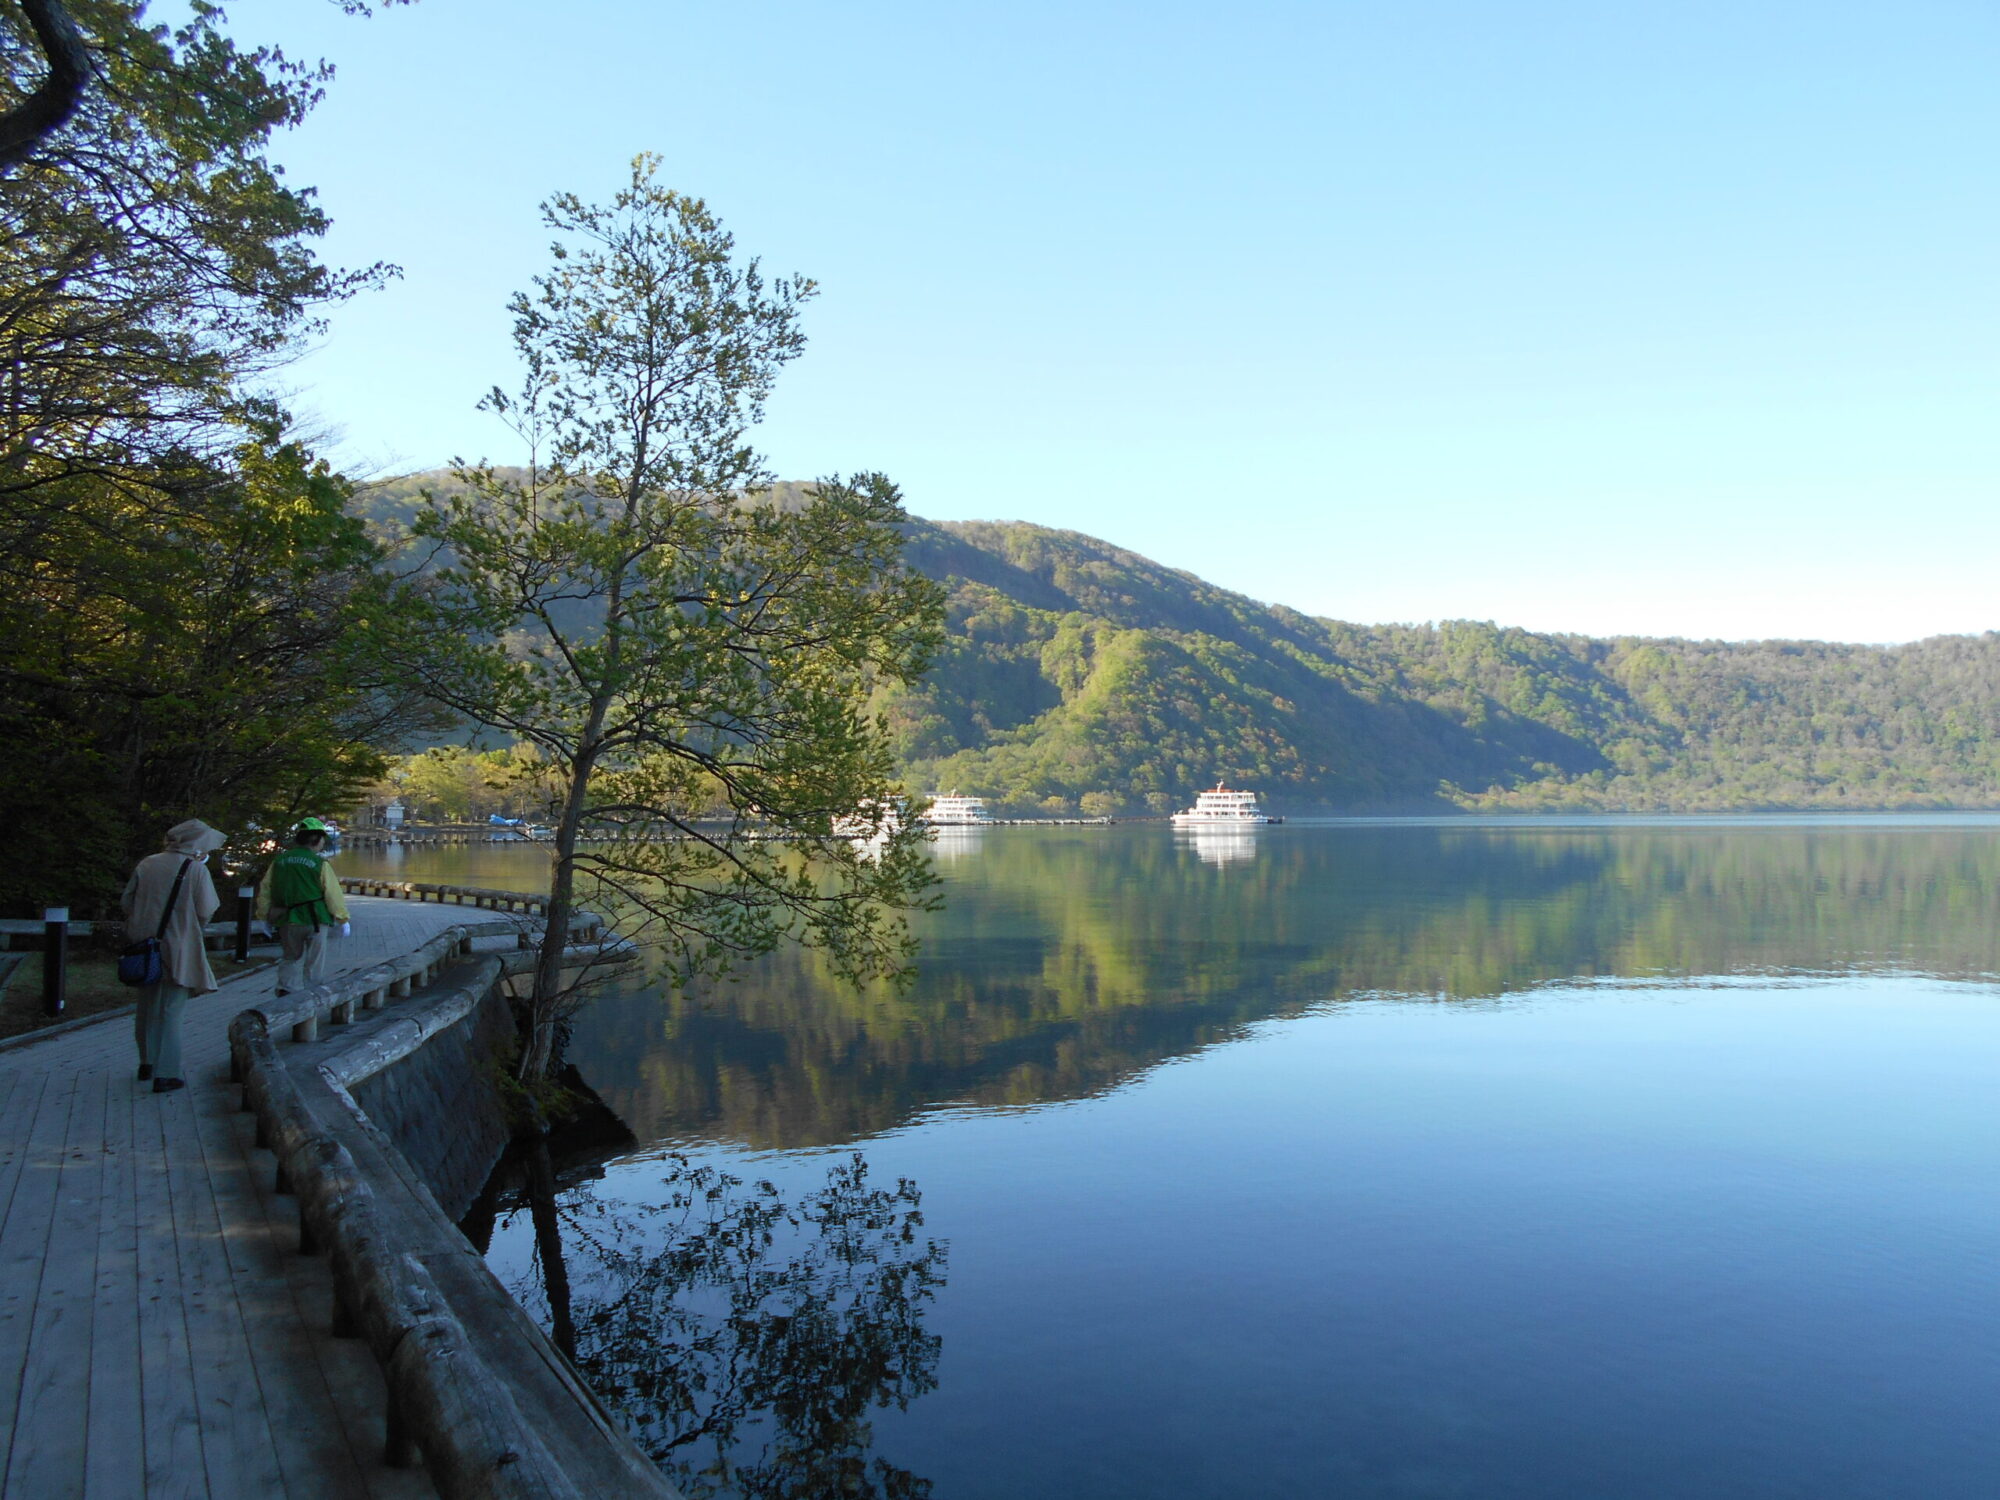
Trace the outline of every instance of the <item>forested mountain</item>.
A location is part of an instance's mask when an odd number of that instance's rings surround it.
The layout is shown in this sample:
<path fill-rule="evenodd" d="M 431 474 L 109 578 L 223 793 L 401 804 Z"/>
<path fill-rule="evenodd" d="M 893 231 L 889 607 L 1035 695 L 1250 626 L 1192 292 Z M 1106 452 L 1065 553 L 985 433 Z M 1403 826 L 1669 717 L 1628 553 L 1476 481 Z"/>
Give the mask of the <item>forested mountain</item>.
<path fill-rule="evenodd" d="M 2000 807 L 2000 634 L 1942 638 L 1893 647 L 1783 641 L 1753 643 L 1551 635 L 1463 620 L 1425 626 L 1357 626 L 1258 603 L 1094 538 L 1022 523 L 917 523 L 910 525 L 909 560 L 950 591 L 948 644 L 921 687 L 880 694 L 911 788 L 982 794 L 1017 812 L 1160 811 L 1184 805 L 1219 778 L 1255 787 L 1276 810 L 1700 810 Z M 437 473 L 370 487 L 360 502 L 373 522 L 407 519 L 423 486 L 449 483 Z"/>
<path fill-rule="evenodd" d="M 1727 642 L 1548 635 L 1468 621 L 1426 626 L 1356 626 L 1257 603 L 1087 536 L 1019 523 L 916 523 L 910 559 L 950 589 L 950 641 L 922 687 L 881 695 L 913 787 L 982 794 L 1018 808 L 1120 807 L 1132 811 L 1180 806 L 1219 777 L 1253 786 L 1279 809 L 1690 810 L 2000 806 L 2000 634 L 1938 638 L 1893 648 L 1808 642 Z"/>

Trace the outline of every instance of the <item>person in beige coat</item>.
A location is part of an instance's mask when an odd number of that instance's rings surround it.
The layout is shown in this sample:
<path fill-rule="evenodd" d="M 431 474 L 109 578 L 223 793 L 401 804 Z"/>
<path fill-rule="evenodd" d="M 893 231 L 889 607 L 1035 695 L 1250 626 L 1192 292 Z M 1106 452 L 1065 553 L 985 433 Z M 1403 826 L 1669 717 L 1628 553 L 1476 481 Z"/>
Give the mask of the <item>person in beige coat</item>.
<path fill-rule="evenodd" d="M 206 864 L 207 856 L 225 843 L 225 836 L 197 818 L 175 825 L 167 834 L 165 851 L 141 859 L 127 882 L 122 897 L 128 940 L 150 937 L 158 930 L 177 877 L 186 872 L 161 937 L 163 979 L 142 992 L 135 1019 L 139 1081 L 151 1080 L 156 1094 L 182 1089 L 181 1014 L 190 995 L 212 992 L 218 987 L 208 960 L 202 930 L 220 902 Z"/>

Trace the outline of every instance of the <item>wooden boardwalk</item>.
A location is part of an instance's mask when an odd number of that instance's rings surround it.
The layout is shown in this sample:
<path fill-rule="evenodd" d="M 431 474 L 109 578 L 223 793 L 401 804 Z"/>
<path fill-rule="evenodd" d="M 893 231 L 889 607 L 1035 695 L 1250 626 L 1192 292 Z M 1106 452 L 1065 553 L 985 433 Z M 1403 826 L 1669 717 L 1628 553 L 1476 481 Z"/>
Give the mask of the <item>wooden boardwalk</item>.
<path fill-rule="evenodd" d="M 227 1078 L 226 1026 L 236 1013 L 269 994 L 275 971 L 267 969 L 188 1003 L 184 1032 L 186 1090 L 159 1096 L 138 1081 L 129 1012 L 0 1049 L 0 1412 L 0 1495 L 4 1500 L 315 1497 L 435 1497 L 423 1470 L 392 1470 L 381 1463 L 385 1402 L 382 1378 L 364 1343 L 330 1336 L 331 1280 L 324 1259 L 297 1254 L 296 1206 L 273 1192 L 273 1166 Z M 470 915 L 462 908 L 350 897 L 355 936 L 331 946 L 329 974 L 393 958 Z"/>

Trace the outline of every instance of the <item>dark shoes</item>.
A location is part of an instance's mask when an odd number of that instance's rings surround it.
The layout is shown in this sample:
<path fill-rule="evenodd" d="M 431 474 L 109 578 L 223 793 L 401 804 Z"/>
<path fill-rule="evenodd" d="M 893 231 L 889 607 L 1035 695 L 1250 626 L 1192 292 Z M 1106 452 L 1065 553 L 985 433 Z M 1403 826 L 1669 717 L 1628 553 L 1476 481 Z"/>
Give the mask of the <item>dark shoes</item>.
<path fill-rule="evenodd" d="M 137 1081 L 144 1082 L 152 1078 L 154 1069 L 152 1064 L 141 1063 L 137 1068 Z"/>
<path fill-rule="evenodd" d="M 169 1093 L 185 1087 L 185 1081 L 179 1078 L 155 1078 L 152 1083 L 152 1089 L 154 1093 Z"/>

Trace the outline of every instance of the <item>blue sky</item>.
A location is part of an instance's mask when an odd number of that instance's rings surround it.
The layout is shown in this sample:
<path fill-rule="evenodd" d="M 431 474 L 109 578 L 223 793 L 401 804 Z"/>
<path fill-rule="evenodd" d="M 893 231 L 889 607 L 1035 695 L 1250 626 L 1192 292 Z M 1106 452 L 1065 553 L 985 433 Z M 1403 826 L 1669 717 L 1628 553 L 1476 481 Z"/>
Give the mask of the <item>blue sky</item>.
<path fill-rule="evenodd" d="M 924 517 L 1021 519 L 1088 532 L 1259 598 L 1358 622 L 1469 618 L 1580 632 L 1892 640 L 2000 627 L 2000 280 L 1994 276 L 2000 12 L 1985 3 L 1604 5 L 1600 3 L 814 5 L 424 0 L 359 22 L 324 4 L 231 8 L 236 34 L 338 64 L 328 102 L 278 153 L 335 216 L 332 259 L 397 261 L 404 279 L 339 311 L 321 345 L 292 371 L 297 405 L 339 430 L 343 460 L 382 472 L 515 454 L 475 401 L 514 376 L 503 303 L 547 258 L 535 205 L 557 188 L 608 196 L 640 149 L 660 152 L 666 182 L 704 197 L 768 269 L 816 277 L 807 354 L 784 375 L 760 442 L 786 476 L 879 467 Z"/>

